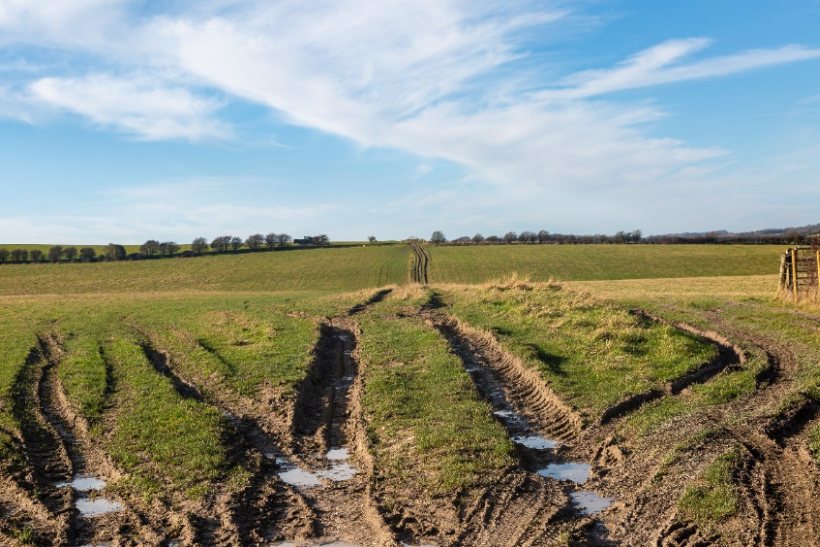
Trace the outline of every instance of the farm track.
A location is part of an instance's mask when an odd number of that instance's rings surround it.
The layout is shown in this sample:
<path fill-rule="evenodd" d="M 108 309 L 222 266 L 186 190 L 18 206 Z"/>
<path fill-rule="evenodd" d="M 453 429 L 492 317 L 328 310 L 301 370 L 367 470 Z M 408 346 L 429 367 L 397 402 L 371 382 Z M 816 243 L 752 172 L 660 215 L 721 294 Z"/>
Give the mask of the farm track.
<path fill-rule="evenodd" d="M 57 374 L 62 349 L 57 339 L 51 334 L 39 337 L 38 347 L 33 348 L 15 383 L 13 412 L 22 425 L 23 450 L 31 470 L 35 490 L 47 511 L 47 523 L 43 524 L 39 502 L 28 499 L 31 488 L 8 485 L 16 495 L 15 505 L 24 507 L 24 511 L 40 513 L 29 527 L 35 532 L 35 545 L 65 545 L 116 540 L 121 544 L 160 545 L 161 534 L 149 524 L 146 516 L 126 504 L 121 509 L 112 513 L 85 518 L 74 508 L 78 496 L 71 487 L 63 485 L 79 475 L 109 479 L 117 473 L 108 459 L 88 438 L 88 426 L 69 403 Z"/>
<path fill-rule="evenodd" d="M 457 545 L 541 546 L 554 544 L 560 534 L 568 535 L 578 541 L 597 545 L 596 531 L 591 531 L 593 518 L 581 516 L 571 505 L 568 495 L 571 490 L 566 484 L 545 479 L 534 472 L 555 461 L 564 449 L 562 445 L 571 445 L 578 440 L 581 427 L 580 418 L 550 390 L 538 375 L 509 353 L 489 334 L 474 329 L 443 313 L 428 310 L 421 313 L 429 325 L 440 333 L 463 363 L 481 396 L 491 404 L 497 413 L 515 412 L 522 420 L 500 420 L 511 438 L 536 434 L 546 439 L 555 439 L 562 443 L 555 456 L 549 451 L 530 449 L 516 443 L 520 466 L 486 489 L 461 516 L 461 530 Z"/>
<path fill-rule="evenodd" d="M 157 371 L 168 379 L 181 397 L 212 405 L 219 409 L 232 429 L 230 436 L 225 442 L 232 447 L 231 457 L 245 468 L 251 476 L 248 486 L 240 492 L 221 491 L 212 497 L 207 507 L 190 518 L 188 535 L 195 544 L 220 546 L 257 544 L 282 538 L 283 533 L 297 537 L 309 536 L 313 531 L 315 516 L 302 494 L 292 487 L 282 482 L 278 475 L 279 467 L 274 460 L 281 452 L 281 443 L 268 432 L 246 407 L 234 400 L 217 396 L 218 390 L 210 391 L 206 397 L 193 382 L 179 375 L 167 354 L 144 342 L 142 348 Z"/>
<path fill-rule="evenodd" d="M 424 285 L 428 285 L 429 281 L 429 270 L 430 256 L 428 251 L 422 246 L 415 243 L 411 243 L 411 247 L 414 253 L 414 262 L 412 270 L 412 278 L 413 282 Z"/>
<path fill-rule="evenodd" d="M 316 535 L 319 541 L 344 541 L 362 545 L 394 546 L 399 544 L 380 510 L 373 482 L 373 462 L 365 429 L 361 404 L 362 385 L 358 356 L 358 327 L 352 318 L 389 295 L 392 289 L 384 289 L 377 292 L 368 300 L 351 308 L 346 315 L 325 320 L 320 327 L 320 337 L 314 350 L 314 361 L 306 378 L 299 384 L 292 422 L 292 452 L 307 460 L 309 467 L 319 468 L 328 463 L 325 459 L 330 450 L 346 450 L 358 467 L 357 474 L 345 480 L 335 481 L 323 487 L 307 490 L 305 495 L 318 515 Z M 304 454 L 313 454 L 312 458 L 305 458 Z"/>

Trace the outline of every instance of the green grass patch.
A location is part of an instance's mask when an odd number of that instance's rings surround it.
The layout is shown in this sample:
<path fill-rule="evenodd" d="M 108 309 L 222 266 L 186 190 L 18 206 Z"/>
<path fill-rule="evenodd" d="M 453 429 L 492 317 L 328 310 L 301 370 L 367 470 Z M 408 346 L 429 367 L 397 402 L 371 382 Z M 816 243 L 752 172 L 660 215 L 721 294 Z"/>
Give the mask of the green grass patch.
<path fill-rule="evenodd" d="M 646 322 L 619 306 L 599 301 L 577 292 L 562 289 L 556 284 L 526 283 L 515 286 L 493 285 L 482 287 L 453 287 L 442 293 L 453 314 L 473 325 L 493 332 L 510 351 L 541 372 L 546 381 L 566 400 L 591 414 L 596 415 L 627 396 L 660 387 L 667 382 L 688 372 L 714 357 L 716 350 L 713 346 L 668 326 Z"/>
<path fill-rule="evenodd" d="M 503 429 L 492 417 L 492 408 L 479 397 L 460 360 L 450 352 L 445 340 L 434 330 L 415 317 L 398 318 L 392 315 L 396 310 L 408 303 L 395 300 L 382 305 L 362 318 L 361 350 L 365 385 L 364 404 L 370 437 L 374 447 L 378 470 L 400 484 L 407 484 L 437 492 L 452 492 L 475 483 L 485 476 L 496 472 L 512 463 L 512 446 Z"/>
<path fill-rule="evenodd" d="M 737 450 L 733 450 L 720 456 L 704 470 L 700 477 L 692 484 L 686 487 L 678 503 L 681 513 L 688 518 L 704 526 L 708 526 L 721 521 L 735 514 L 738 508 L 738 496 L 736 488 L 732 480 L 732 471 L 739 461 L 739 454 Z"/>
<path fill-rule="evenodd" d="M 138 486 L 140 493 L 160 495 L 166 489 L 183 493 L 186 497 L 198 499 L 208 492 L 211 483 L 227 471 L 226 449 L 222 442 L 225 432 L 225 425 L 219 412 L 213 408 L 193 400 L 183 399 L 176 393 L 168 380 L 155 371 L 135 341 L 117 338 L 104 344 L 104 355 L 112 364 L 116 388 L 114 398 L 116 421 L 106 447 L 113 458 L 122 468 L 133 475 L 131 481 L 118 487 Z"/>
<path fill-rule="evenodd" d="M 64 387 L 67 396 L 91 425 L 95 424 L 102 416 L 104 409 L 107 384 L 106 364 L 102 356 L 100 345 L 95 338 L 88 336 L 70 338 L 66 344 L 66 354 L 57 369 L 58 375 Z"/>

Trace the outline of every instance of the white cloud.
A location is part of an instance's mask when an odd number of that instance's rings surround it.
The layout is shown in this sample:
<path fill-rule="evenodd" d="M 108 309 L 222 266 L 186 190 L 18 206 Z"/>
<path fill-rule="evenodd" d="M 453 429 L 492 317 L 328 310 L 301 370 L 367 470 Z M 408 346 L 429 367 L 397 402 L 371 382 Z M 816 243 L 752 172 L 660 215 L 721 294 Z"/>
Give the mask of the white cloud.
<path fill-rule="evenodd" d="M 820 50 L 793 45 L 767 50 L 762 49 L 745 51 L 737 54 L 711 58 L 687 64 L 673 65 L 676 61 L 706 48 L 711 42 L 703 37 L 684 40 L 671 40 L 650 48 L 611 69 L 583 71 L 565 79 L 566 87 L 546 91 L 539 96 L 549 99 L 581 99 L 614 92 L 677 82 L 725 76 L 766 67 L 820 58 Z"/>
<path fill-rule="evenodd" d="M 155 140 L 179 138 L 193 140 L 209 138 L 223 138 L 229 135 L 229 127 L 213 118 L 213 114 L 220 106 L 219 102 L 195 95 L 188 89 L 143 76 L 118 77 L 106 74 L 95 74 L 78 78 L 43 78 L 35 81 L 28 86 L 26 101 L 84 116 L 96 124 L 130 133 L 147 140 Z"/>
<path fill-rule="evenodd" d="M 794 46 L 689 60 L 692 55 L 705 55 L 710 39 L 694 38 L 661 42 L 612 67 L 550 78 L 558 66 L 522 67 L 516 63 L 526 55 L 526 36 L 538 35 L 544 44 L 572 14 L 564 10 L 565 2 L 470 2 L 466 0 L 319 0 L 307 3 L 300 0 L 260 1 L 209 0 L 193 4 L 174 1 L 163 15 L 134 15 L 140 3 L 121 0 L 35 2 L 0 2 L 0 43 L 27 42 L 95 58 L 105 68 L 95 75 L 61 74 L 29 83 L 27 106 L 77 113 L 100 125 L 151 139 L 224 137 L 229 130 L 218 118 L 220 103 L 202 95 L 202 89 L 267 106 L 288 122 L 350 139 L 363 147 L 392 147 L 427 158 L 442 158 L 468 167 L 474 180 L 481 181 L 486 203 L 473 203 L 476 210 L 489 211 L 500 201 L 528 204 L 531 218 L 537 217 L 539 201 L 583 205 L 586 198 L 615 188 L 625 192 L 619 210 L 633 212 L 641 197 L 670 188 L 682 196 L 689 188 L 716 188 L 722 179 L 714 175 L 713 161 L 729 152 L 715 147 L 694 147 L 678 139 L 657 137 L 656 122 L 664 115 L 660 108 L 603 99 L 608 93 L 669 83 L 723 76 L 780 64 L 820 58 L 820 50 Z M 235 208 L 202 210 L 207 214 L 254 213 Z M 601 216 L 615 214 L 601 205 Z"/>

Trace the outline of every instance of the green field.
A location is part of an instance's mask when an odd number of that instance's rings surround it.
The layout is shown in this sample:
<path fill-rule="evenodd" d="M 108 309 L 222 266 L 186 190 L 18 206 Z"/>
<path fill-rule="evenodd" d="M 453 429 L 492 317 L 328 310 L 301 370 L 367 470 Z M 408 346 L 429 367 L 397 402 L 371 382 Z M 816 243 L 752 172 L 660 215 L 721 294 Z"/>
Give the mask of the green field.
<path fill-rule="evenodd" d="M 67 403 L 88 426 L 86 449 L 98 463 L 103 454 L 112 469 L 105 492 L 160 523 L 165 539 L 206 532 L 208 518 L 254 507 L 299 507 L 280 487 L 264 490 L 277 475 L 263 454 L 270 444 L 302 466 L 316 465 L 317 451 L 335 426 L 345 433 L 360 473 L 348 492 L 344 482 L 312 493 L 318 527 L 361 530 L 365 521 L 341 525 L 323 503 L 337 504 L 339 492 L 356 497 L 349 505 L 373 507 L 396 536 L 418 543 L 458 544 L 465 516 L 480 503 L 499 503 L 502 514 L 511 491 L 494 491 L 528 464 L 465 368 L 467 361 L 431 318 L 447 316 L 492 339 L 580 418 L 579 430 L 558 454 L 603 468 L 588 488 L 619 499 L 631 522 L 645 530 L 659 519 L 689 523 L 707 534 L 725 534 L 727 544 L 745 544 L 749 518 L 744 466 L 770 464 L 765 470 L 792 499 L 815 502 L 791 473 L 812 475 L 820 462 L 820 422 L 811 416 L 777 449 L 778 424 L 811 411 L 820 399 L 818 308 L 812 301 L 796 307 L 773 297 L 779 248 L 744 246 L 504 246 L 431 248 L 430 287 L 411 283 L 413 252 L 403 244 L 112 263 L 4 265 L 0 274 L 0 487 L 0 544 L 35 535 L 35 544 L 57 544 L 36 503 L 49 488 L 36 473 L 56 464 L 31 447 L 42 438 L 46 371 L 51 366 Z M 346 355 L 325 331 L 331 321 L 342 321 L 355 337 L 356 372 L 335 382 L 354 382 L 347 407 L 335 409 L 338 384 L 325 401 L 317 371 L 333 371 Z M 667 386 L 717 359 L 717 346 L 674 325 L 676 320 L 729 337 L 744 353 L 744 361 L 676 391 Z M 271 512 L 248 518 L 261 528 L 282 526 L 281 537 L 290 541 L 310 532 L 287 532 L 286 519 Z M 602 417 L 617 405 L 648 392 L 656 394 L 605 423 Z M 320 421 L 311 439 L 297 419 L 300 408 Z M 618 512 L 601 516 L 608 528 L 624 534 Z M 572 486 L 565 483 L 549 483 L 556 504 Z M 638 307 L 672 322 L 658 323 L 632 312 Z M 574 538 L 573 517 L 559 525 L 566 538 Z M 627 532 L 618 541 L 642 544 Z M 508 522 L 542 516 L 513 515 Z M 651 503 L 634 503 L 636 492 Z M 541 282 L 554 276 L 568 281 Z"/>
<path fill-rule="evenodd" d="M 375 246 L 333 249 L 304 249 L 263 253 L 252 253 L 158 260 L 112 262 L 85 264 L 52 264 L 20 265 L 8 264 L 0 267 L 0 294 L 44 294 L 179 291 L 272 291 L 352 290 L 406 282 L 410 254 L 405 246 Z"/>
<path fill-rule="evenodd" d="M 559 280 L 597 280 L 758 275 L 778 273 L 779 257 L 785 248 L 778 246 L 716 245 L 495 245 L 491 246 L 454 246 L 428 247 L 431 257 L 431 283 L 480 283 L 504 277 L 513 272 L 536 281 Z"/>

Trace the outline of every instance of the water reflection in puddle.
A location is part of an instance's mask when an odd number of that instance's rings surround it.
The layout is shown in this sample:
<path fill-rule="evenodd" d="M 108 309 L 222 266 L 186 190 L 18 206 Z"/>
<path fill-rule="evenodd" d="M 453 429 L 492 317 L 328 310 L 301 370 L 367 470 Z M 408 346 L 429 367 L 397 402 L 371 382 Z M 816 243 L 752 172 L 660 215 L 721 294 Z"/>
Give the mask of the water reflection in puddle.
<path fill-rule="evenodd" d="M 294 486 L 307 487 L 313 487 L 322 485 L 322 478 L 335 482 L 345 481 L 354 477 L 359 472 L 349 461 L 349 452 L 347 448 L 333 448 L 324 456 L 330 465 L 326 468 L 312 472 L 298 467 L 285 458 L 276 458 L 276 462 L 282 469 L 278 476 L 286 483 Z"/>
<path fill-rule="evenodd" d="M 576 484 L 580 485 L 585 483 L 589 477 L 590 473 L 590 465 L 584 463 L 572 462 L 567 463 L 556 463 L 550 464 L 545 468 L 536 472 L 540 475 L 558 480 L 569 480 Z"/>
<path fill-rule="evenodd" d="M 556 441 L 539 436 L 517 436 L 512 438 L 512 441 L 527 448 L 535 450 L 545 450 L 554 448 L 559 445 Z"/>
<path fill-rule="evenodd" d="M 76 500 L 76 507 L 81 516 L 95 516 L 122 510 L 122 505 L 115 501 L 108 499 L 97 497 L 99 498 L 80 498 Z"/>
<path fill-rule="evenodd" d="M 73 478 L 72 481 L 61 482 L 56 485 L 57 488 L 70 487 L 79 492 L 87 492 L 100 490 L 105 487 L 105 481 L 93 476 L 78 475 Z"/>
<path fill-rule="evenodd" d="M 574 505 L 578 506 L 583 515 L 591 515 L 600 511 L 608 507 L 612 502 L 614 498 L 608 498 L 601 496 L 595 492 L 589 491 L 574 491 L 570 496 Z"/>

